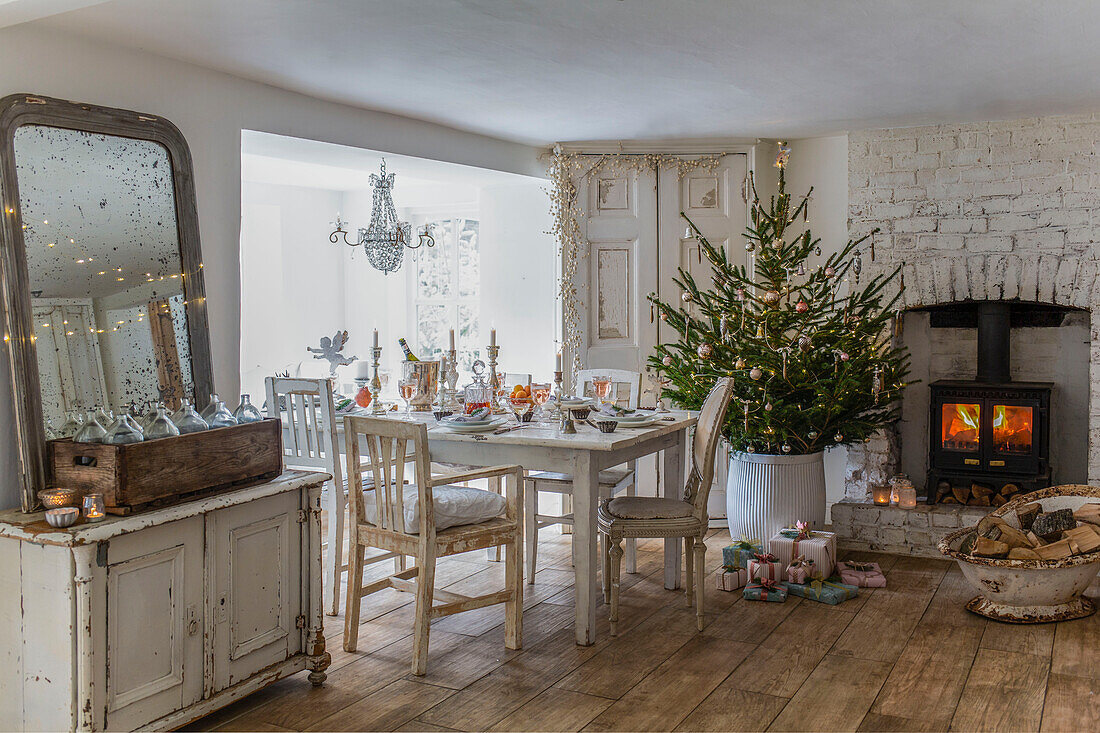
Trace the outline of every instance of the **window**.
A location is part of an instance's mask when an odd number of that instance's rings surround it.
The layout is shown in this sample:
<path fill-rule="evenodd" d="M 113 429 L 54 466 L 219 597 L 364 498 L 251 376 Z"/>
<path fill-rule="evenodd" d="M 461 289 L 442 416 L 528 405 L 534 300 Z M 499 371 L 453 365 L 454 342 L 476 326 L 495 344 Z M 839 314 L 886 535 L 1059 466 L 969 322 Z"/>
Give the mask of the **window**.
<path fill-rule="evenodd" d="M 422 247 L 416 251 L 413 296 L 413 313 L 416 325 L 415 352 L 420 358 L 436 358 L 449 348 L 449 329 L 455 329 L 460 371 L 469 371 L 474 360 L 480 357 L 481 340 L 479 323 L 480 307 L 479 298 L 480 280 L 479 220 L 467 217 L 437 218 L 428 217 L 421 223 L 431 225 L 436 243 L 432 248 Z"/>

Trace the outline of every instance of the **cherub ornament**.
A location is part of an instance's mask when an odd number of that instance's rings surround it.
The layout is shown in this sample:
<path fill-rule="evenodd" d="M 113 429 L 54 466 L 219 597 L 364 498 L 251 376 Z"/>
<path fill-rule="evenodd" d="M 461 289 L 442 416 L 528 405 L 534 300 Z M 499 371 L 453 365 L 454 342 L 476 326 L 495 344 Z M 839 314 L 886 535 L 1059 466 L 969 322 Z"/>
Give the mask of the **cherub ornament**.
<path fill-rule="evenodd" d="M 308 346 L 306 350 L 314 354 L 314 359 L 324 359 L 328 361 L 330 366 L 330 374 L 335 374 L 337 367 L 349 365 L 357 360 L 357 356 L 346 356 L 341 353 L 349 339 L 348 330 L 337 331 L 334 337 L 322 337 L 318 348 Z"/>

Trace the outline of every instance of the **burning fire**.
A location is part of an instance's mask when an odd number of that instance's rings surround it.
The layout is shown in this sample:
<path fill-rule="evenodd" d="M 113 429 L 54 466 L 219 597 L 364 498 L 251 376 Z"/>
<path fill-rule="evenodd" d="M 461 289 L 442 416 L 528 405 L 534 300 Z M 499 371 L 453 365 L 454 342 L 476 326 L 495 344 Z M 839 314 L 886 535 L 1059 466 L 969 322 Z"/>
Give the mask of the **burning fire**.
<path fill-rule="evenodd" d="M 993 441 L 994 449 L 1000 452 L 1028 454 L 1032 451 L 1033 436 L 1033 408 L 1024 406 L 993 405 Z"/>
<path fill-rule="evenodd" d="M 942 406 L 941 428 L 943 448 L 957 450 L 974 451 L 978 450 L 980 429 L 980 404 L 967 404 L 947 403 Z"/>

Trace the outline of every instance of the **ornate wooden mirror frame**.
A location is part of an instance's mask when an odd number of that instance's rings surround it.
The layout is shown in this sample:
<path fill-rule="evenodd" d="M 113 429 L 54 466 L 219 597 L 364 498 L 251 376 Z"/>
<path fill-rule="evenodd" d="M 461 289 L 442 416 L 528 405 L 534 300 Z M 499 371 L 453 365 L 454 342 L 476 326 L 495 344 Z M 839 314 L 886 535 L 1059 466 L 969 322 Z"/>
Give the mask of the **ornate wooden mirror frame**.
<path fill-rule="evenodd" d="M 3 216 L 0 228 L 0 309 L 11 374 L 14 409 L 14 424 L 19 450 L 23 511 L 31 511 L 38 504 L 36 491 L 46 487 L 46 440 L 32 315 L 30 285 L 23 233 L 14 144 L 16 130 L 25 125 L 39 125 L 155 142 L 166 148 L 172 167 L 177 231 L 183 270 L 194 395 L 208 395 L 214 392 L 191 154 L 182 133 L 170 122 L 158 116 L 26 94 L 15 94 L 0 99 L 0 211 Z"/>

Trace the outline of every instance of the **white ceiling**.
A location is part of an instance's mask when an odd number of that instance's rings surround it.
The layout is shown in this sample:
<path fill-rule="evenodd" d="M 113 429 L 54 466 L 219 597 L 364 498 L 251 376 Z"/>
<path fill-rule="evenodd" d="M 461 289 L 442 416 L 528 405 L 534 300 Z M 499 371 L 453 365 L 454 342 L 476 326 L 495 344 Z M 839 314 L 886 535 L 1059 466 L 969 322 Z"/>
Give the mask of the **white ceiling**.
<path fill-rule="evenodd" d="M 771 0 L 127 0 L 111 0 L 32 22 L 48 27 L 154 52 L 315 96 L 431 120 L 508 139 L 534 143 L 571 140 L 733 136 L 801 137 L 869 127 L 1002 118 L 1100 109 L 1100 3 L 1083 0 Z M 85 4 L 55 1 L 61 8 Z"/>

